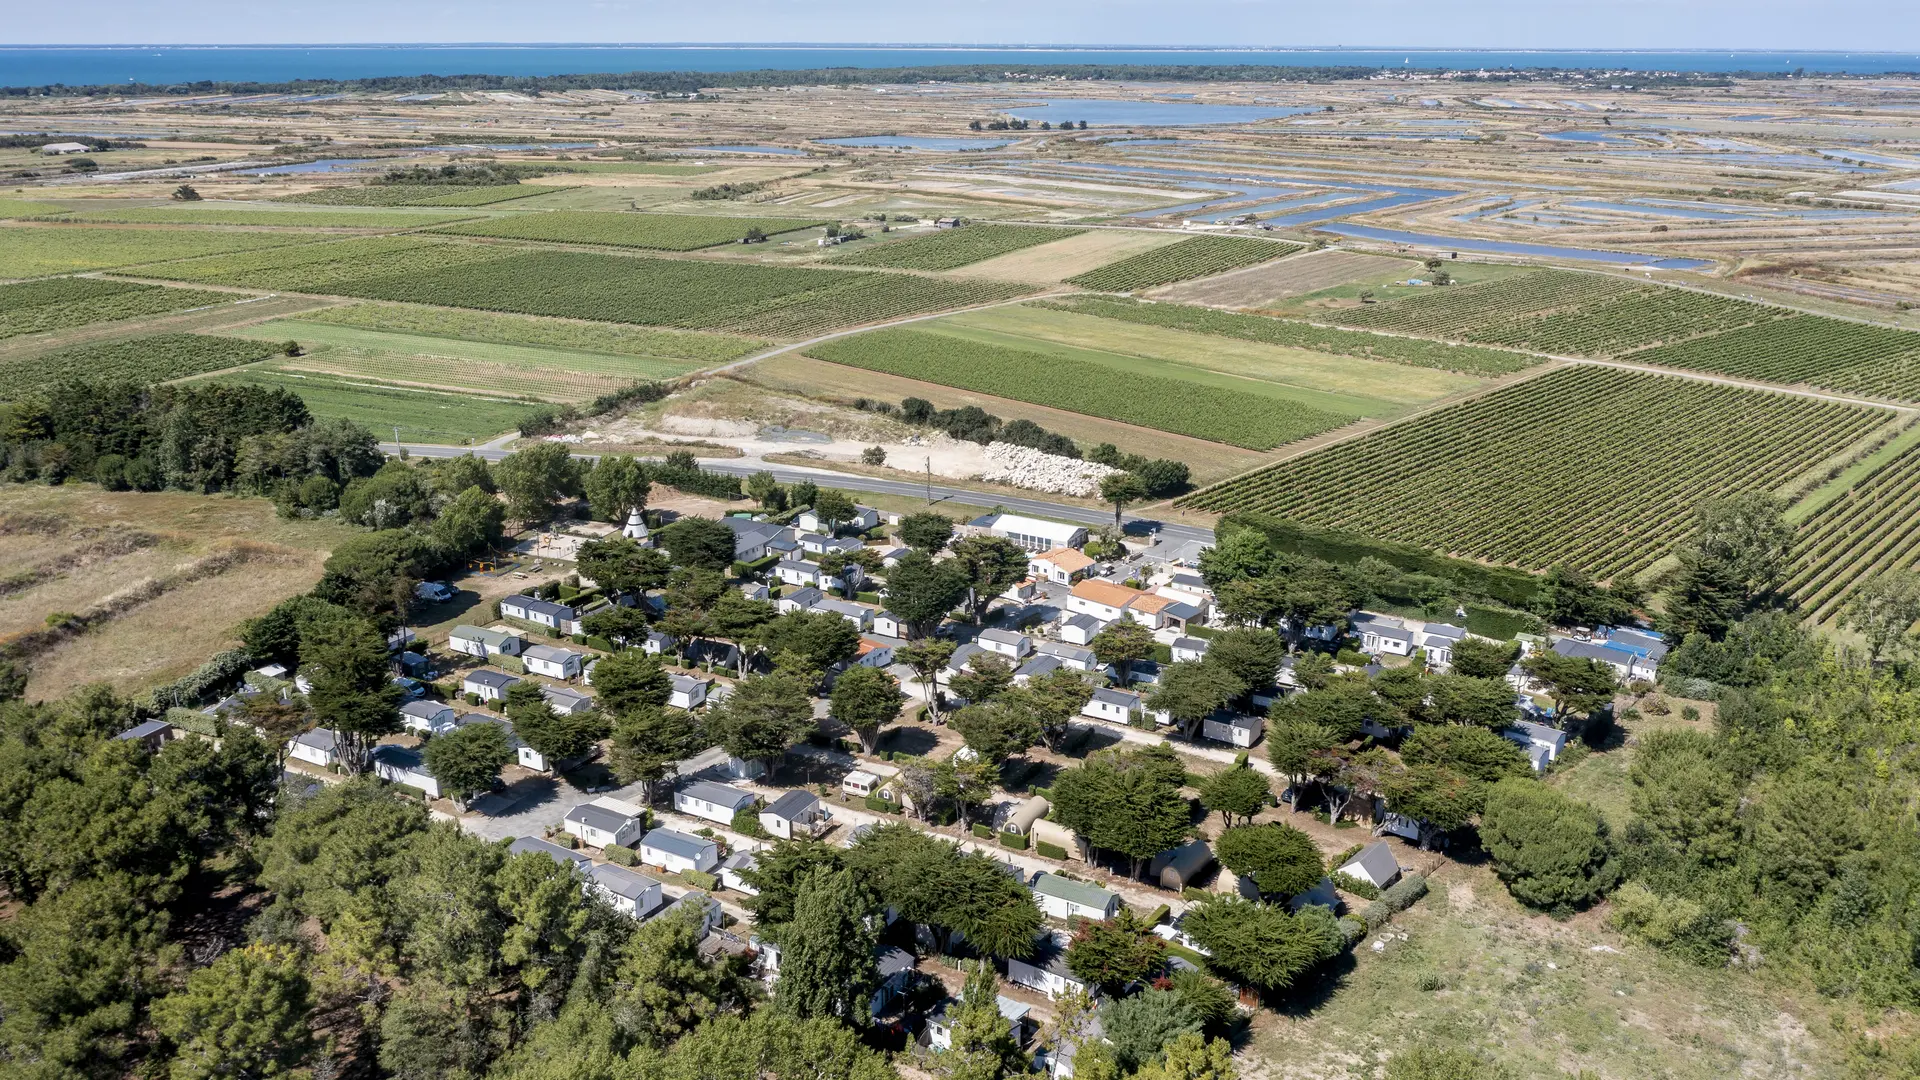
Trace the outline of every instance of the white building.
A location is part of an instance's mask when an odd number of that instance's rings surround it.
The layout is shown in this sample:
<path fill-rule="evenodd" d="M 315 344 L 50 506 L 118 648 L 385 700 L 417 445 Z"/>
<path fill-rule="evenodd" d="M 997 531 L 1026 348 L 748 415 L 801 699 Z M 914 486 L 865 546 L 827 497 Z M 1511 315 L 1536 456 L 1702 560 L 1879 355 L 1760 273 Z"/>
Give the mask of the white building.
<path fill-rule="evenodd" d="M 439 782 L 426 767 L 423 754 L 419 750 L 391 744 L 376 746 L 370 756 L 374 774 L 382 779 L 418 789 L 430 798 L 438 798 L 442 794 Z"/>
<path fill-rule="evenodd" d="M 502 616 L 513 618 L 558 630 L 565 635 L 581 633 L 580 616 L 576 609 L 568 605 L 524 595 L 514 595 L 503 598 L 499 603 Z"/>
<path fill-rule="evenodd" d="M 570 680 L 579 675 L 584 654 L 575 650 L 545 645 L 529 645 L 523 652 L 522 659 L 528 672 L 563 681 Z"/>
<path fill-rule="evenodd" d="M 521 681 L 518 677 L 487 669 L 477 669 L 467 674 L 463 679 L 462 688 L 464 693 L 475 695 L 482 701 L 504 701 L 508 688 Z"/>
<path fill-rule="evenodd" d="M 1048 552 L 1063 547 L 1078 549 L 1085 545 L 1088 534 L 1084 526 L 1071 525 L 1018 515 L 1002 513 L 989 514 L 973 520 L 970 525 L 989 534 L 1006 539 L 1032 553 Z"/>
<path fill-rule="evenodd" d="M 1061 585 L 1070 585 L 1088 575 L 1096 565 L 1095 560 L 1073 547 L 1056 547 L 1033 555 L 1029 562 L 1029 574 L 1034 578 Z"/>
<path fill-rule="evenodd" d="M 714 841 L 664 828 L 657 828 L 648 833 L 641 839 L 639 851 L 641 861 L 647 865 L 658 866 L 675 873 L 710 872 L 717 868 L 719 861 L 717 845 Z"/>
<path fill-rule="evenodd" d="M 324 768 L 338 764 L 338 739 L 333 729 L 315 728 L 294 737 L 288 744 L 288 756 Z"/>
<path fill-rule="evenodd" d="M 1264 730 L 1264 721 L 1261 717 L 1235 714 L 1223 714 L 1209 717 L 1203 721 L 1201 733 L 1204 738 L 1225 743 L 1243 749 L 1250 748 L 1258 742 Z"/>
<path fill-rule="evenodd" d="M 678 674 L 669 674 L 670 687 L 669 705 L 686 710 L 692 710 L 705 704 L 712 685 L 712 680 Z"/>
<path fill-rule="evenodd" d="M 565 816 L 563 826 L 566 832 L 579 838 L 585 846 L 603 848 L 610 844 L 631 847 L 644 830 L 646 816 L 643 808 L 609 796 L 601 796 L 590 802 L 576 805 Z"/>
<path fill-rule="evenodd" d="M 1079 881 L 1048 873 L 1040 875 L 1031 886 L 1036 901 L 1044 914 L 1061 919 L 1085 918 L 1096 921 L 1104 921 L 1118 914 L 1121 901 L 1118 895 L 1089 882 Z"/>
<path fill-rule="evenodd" d="M 727 785 L 698 780 L 674 792 L 673 803 L 676 812 L 701 818 L 730 828 L 736 813 L 753 805 L 757 798 L 753 792 Z"/>
<path fill-rule="evenodd" d="M 590 888 L 621 913 L 635 919 L 644 919 L 664 902 L 661 882 L 648 876 L 612 864 L 599 864 L 593 866 L 589 874 Z"/>
<path fill-rule="evenodd" d="M 449 635 L 448 646 L 450 651 L 483 659 L 496 655 L 518 656 L 525 647 L 525 637 L 519 633 L 503 628 L 486 629 L 463 624 L 454 628 Z"/>
<path fill-rule="evenodd" d="M 456 710 L 442 702 L 421 700 L 406 703 L 399 708 L 401 723 L 404 729 L 424 735 L 441 734 L 452 731 L 457 727 Z"/>

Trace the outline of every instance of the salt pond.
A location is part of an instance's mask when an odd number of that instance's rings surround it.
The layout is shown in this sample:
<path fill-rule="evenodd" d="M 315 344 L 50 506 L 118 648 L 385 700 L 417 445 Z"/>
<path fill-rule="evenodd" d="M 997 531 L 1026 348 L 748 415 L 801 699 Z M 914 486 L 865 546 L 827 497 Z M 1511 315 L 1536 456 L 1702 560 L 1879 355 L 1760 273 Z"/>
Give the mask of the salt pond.
<path fill-rule="evenodd" d="M 1710 261 L 1685 258 L 1667 258 L 1649 254 L 1609 251 L 1436 235 L 1356 225 L 1335 224 L 1320 226 L 1321 231 L 1357 238 L 1410 244 L 1452 250 L 1558 258 L 1624 266 L 1686 270 L 1707 268 L 1713 265 Z"/>
<path fill-rule="evenodd" d="M 1179 126 L 1241 124 L 1314 112 L 1310 108 L 1258 105 L 1224 105 L 1189 102 L 1132 101 L 1104 99 L 1048 98 L 993 106 L 1000 111 L 1018 118 L 1038 122 L 1084 121 L 1093 126 Z"/>

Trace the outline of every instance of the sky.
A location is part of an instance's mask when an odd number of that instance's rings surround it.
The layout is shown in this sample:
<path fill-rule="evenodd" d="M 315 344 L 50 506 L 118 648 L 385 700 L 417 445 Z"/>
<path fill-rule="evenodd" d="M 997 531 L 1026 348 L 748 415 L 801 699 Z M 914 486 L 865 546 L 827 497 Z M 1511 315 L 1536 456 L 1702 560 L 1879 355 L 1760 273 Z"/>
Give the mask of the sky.
<path fill-rule="evenodd" d="M 0 44 L 521 42 L 526 43 L 796 42 L 1304 46 L 1605 49 L 1664 48 L 1912 51 L 1920 48 L 1920 4 L 1912 0 L 1366 0 L 1344 3 L 1321 0 L 963 0 L 955 4 L 919 0 L 727 0 L 723 3 L 689 3 L 684 0 L 327 0 L 312 3 L 245 0 L 73 0 L 63 3 L 0 3 Z"/>

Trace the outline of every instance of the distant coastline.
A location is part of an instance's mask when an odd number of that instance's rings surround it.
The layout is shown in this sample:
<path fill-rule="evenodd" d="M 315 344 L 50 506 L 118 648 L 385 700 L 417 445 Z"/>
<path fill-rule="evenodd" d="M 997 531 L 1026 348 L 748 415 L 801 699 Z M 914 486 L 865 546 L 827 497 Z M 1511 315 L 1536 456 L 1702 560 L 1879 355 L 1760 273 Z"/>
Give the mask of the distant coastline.
<path fill-rule="evenodd" d="M 1113 68 L 1113 77 L 1182 78 L 1165 69 L 1259 68 L 1271 71 L 1334 72 L 1398 70 L 1479 71 L 1577 70 L 1701 76 L 1819 74 L 1875 75 L 1920 72 L 1920 53 L 1723 50 L 1611 50 L 1253 47 L 1212 47 L 776 44 L 469 44 L 0 46 L 0 87 L 155 91 L 191 84 L 268 91 L 325 87 L 379 89 L 391 81 L 442 78 L 524 85 L 524 80 L 599 74 L 705 76 L 832 69 L 903 73 L 974 68 Z"/>

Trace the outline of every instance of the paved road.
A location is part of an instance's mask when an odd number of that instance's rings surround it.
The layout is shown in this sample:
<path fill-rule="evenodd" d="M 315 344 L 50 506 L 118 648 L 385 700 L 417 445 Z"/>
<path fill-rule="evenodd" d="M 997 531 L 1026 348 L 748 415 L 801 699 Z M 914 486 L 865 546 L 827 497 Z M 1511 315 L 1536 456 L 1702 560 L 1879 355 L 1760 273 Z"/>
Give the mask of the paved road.
<path fill-rule="evenodd" d="M 847 474 L 828 469 L 768 463 L 755 457 L 702 462 L 703 469 L 742 477 L 764 469 L 783 483 L 811 480 L 847 490 L 916 497 L 932 496 L 937 501 L 955 500 L 977 505 L 984 500 L 1013 512 L 1092 525 L 1110 524 L 1113 516 L 1104 510 L 1049 502 L 1042 499 L 983 492 L 926 483 Z M 1123 526 L 1130 536 L 1150 535 L 1172 544 L 1195 540 L 1208 544 L 1214 543 L 1214 531 L 1202 527 L 1164 522 L 1134 515 L 1123 515 Z M 434 458 L 473 455 L 493 462 L 509 455 L 509 451 L 496 444 L 466 447 L 419 444 L 401 444 L 409 455 Z M 575 454 L 586 459 L 598 459 L 596 454 Z"/>

